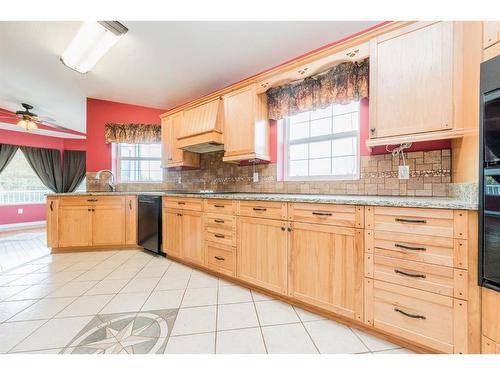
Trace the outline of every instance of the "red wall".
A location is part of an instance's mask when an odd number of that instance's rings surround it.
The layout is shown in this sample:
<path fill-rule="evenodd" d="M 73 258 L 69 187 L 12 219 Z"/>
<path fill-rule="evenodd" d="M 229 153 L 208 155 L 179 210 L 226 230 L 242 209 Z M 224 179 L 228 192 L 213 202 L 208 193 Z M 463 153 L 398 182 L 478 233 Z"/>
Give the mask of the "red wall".
<path fill-rule="evenodd" d="M 165 110 L 96 99 L 87 98 L 87 143 L 86 147 L 88 151 L 86 163 L 87 171 L 95 171 L 112 168 L 112 160 L 111 145 L 105 143 L 104 136 L 104 132 L 105 124 L 109 122 L 126 123 L 137 123 L 160 124 L 160 116 Z"/>

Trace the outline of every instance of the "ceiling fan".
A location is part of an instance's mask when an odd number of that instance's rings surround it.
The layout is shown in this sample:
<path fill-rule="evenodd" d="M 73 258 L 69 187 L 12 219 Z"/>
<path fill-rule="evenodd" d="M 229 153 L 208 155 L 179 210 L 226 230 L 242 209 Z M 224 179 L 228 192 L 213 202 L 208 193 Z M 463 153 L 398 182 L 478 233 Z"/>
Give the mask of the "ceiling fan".
<path fill-rule="evenodd" d="M 39 125 L 43 125 L 64 130 L 71 130 L 53 123 L 55 119 L 48 117 L 44 117 L 40 118 L 36 113 L 30 112 L 34 107 L 31 105 L 25 103 L 21 103 L 24 110 L 18 110 L 14 114 L 5 110 L 0 109 L 0 121 L 3 119 L 18 120 L 17 125 L 18 126 L 28 131 L 37 129 Z"/>

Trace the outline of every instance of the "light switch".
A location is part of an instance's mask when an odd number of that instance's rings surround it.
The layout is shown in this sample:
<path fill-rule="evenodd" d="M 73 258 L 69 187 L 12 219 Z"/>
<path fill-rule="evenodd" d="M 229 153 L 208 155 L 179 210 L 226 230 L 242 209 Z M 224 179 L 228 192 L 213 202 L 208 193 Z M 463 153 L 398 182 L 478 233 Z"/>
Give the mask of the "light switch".
<path fill-rule="evenodd" d="M 17 211 L 18 214 L 23 214 L 23 210 L 24 212 L 23 208 L 18 208 Z"/>

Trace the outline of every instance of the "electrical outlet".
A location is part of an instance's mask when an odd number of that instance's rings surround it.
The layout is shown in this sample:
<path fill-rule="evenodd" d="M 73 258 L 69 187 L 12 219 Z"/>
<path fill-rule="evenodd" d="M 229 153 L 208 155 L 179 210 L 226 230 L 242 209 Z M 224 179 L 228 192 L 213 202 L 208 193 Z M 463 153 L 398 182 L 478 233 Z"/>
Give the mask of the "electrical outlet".
<path fill-rule="evenodd" d="M 177 183 L 180 184 L 182 183 L 182 180 L 180 176 L 179 176 L 177 180 Z"/>
<path fill-rule="evenodd" d="M 398 169 L 398 178 L 401 179 L 409 179 L 409 172 L 410 174 L 409 166 L 405 166 L 407 165 L 403 166 L 399 166 Z"/>
<path fill-rule="evenodd" d="M 259 174 L 258 172 L 254 172 L 253 175 L 253 182 L 259 182 Z"/>
<path fill-rule="evenodd" d="M 18 214 L 23 214 L 24 211 L 23 208 L 18 208 L 17 211 Z"/>

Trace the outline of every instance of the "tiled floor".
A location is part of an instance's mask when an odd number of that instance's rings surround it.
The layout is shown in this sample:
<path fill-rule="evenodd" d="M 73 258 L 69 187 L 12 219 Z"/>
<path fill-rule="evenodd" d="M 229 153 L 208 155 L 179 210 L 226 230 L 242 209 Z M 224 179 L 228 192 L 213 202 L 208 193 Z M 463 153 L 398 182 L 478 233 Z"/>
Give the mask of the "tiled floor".
<path fill-rule="evenodd" d="M 4 234 L 0 231 L 0 273 L 42 256 L 49 254 L 51 250 L 46 247 L 46 234 L 44 228 L 37 228 L 32 230 L 15 233 L 8 233 Z"/>
<path fill-rule="evenodd" d="M 393 354 L 410 352 L 390 343 L 305 311 L 169 260 L 136 250 L 118 250 L 80 253 L 64 253 L 45 256 L 0 274 L 0 353 L 250 353 L 376 353 Z"/>

